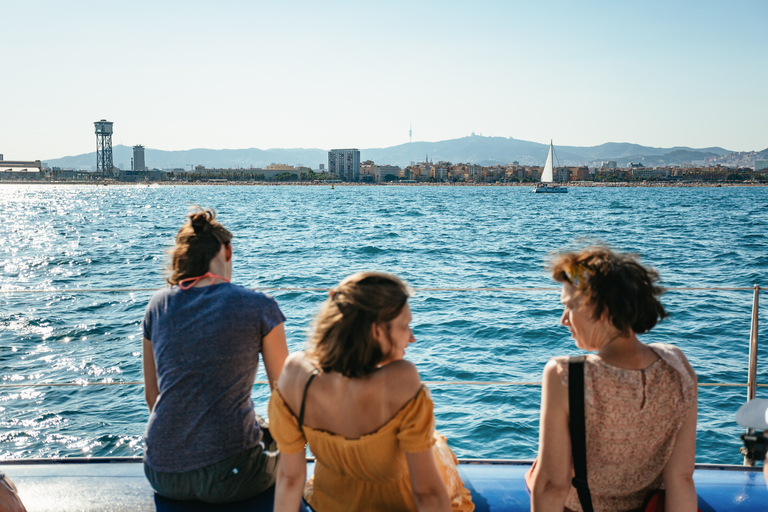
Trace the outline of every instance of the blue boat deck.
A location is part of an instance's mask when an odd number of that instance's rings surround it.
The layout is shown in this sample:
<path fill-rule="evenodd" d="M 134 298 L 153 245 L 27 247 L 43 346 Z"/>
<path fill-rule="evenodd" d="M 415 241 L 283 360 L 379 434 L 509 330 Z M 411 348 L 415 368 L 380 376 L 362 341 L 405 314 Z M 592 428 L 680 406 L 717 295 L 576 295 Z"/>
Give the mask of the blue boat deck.
<path fill-rule="evenodd" d="M 156 498 L 143 473 L 143 466 L 139 459 L 110 459 L 20 460 L 0 461 L 0 468 L 16 482 L 28 512 L 70 511 L 131 512 L 155 511 L 162 512 L 198 512 L 219 511 L 236 512 L 272 510 L 272 495 L 268 493 L 246 501 L 221 507 L 189 502 L 173 502 Z M 699 498 L 699 506 L 703 512 L 763 512 L 768 510 L 768 491 L 761 469 L 739 466 L 697 465 L 694 477 Z M 530 461 L 462 460 L 458 470 L 471 493 L 478 512 L 514 512 L 530 510 L 530 503 L 523 479 L 524 472 L 530 467 Z M 308 474 L 312 473 L 315 464 L 309 462 Z"/>

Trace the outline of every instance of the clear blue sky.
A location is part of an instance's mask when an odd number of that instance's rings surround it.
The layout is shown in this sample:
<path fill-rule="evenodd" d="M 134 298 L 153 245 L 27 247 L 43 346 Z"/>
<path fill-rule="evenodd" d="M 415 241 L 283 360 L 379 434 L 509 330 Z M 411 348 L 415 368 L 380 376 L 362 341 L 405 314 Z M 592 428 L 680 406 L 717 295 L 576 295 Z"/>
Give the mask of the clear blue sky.
<path fill-rule="evenodd" d="M 652 146 L 724 147 L 731 150 L 761 150 L 768 147 L 768 1 L 505 1 L 281 2 L 233 1 L 31 1 L 3 1 L 0 46 L 0 150 L 6 159 L 47 159 L 95 151 L 94 121 L 104 118 L 115 123 L 113 143 L 169 150 L 197 148 L 283 148 L 384 147 L 408 142 L 409 122 L 413 124 L 413 141 L 445 140 L 474 133 L 558 144 L 587 146 L 610 142 L 631 142 Z"/>

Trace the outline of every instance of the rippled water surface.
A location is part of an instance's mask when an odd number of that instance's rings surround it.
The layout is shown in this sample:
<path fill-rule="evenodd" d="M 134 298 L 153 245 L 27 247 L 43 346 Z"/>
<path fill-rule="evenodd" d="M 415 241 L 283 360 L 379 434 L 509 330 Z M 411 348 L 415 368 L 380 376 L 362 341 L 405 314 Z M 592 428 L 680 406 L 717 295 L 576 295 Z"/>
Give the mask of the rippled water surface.
<path fill-rule="evenodd" d="M 416 288 L 554 287 L 543 268 L 549 254 L 561 248 L 601 241 L 621 250 L 635 252 L 661 273 L 664 285 L 671 287 L 748 287 L 768 284 L 768 188 L 572 188 L 567 195 L 538 196 L 527 187 L 341 187 L 127 186 L 0 186 L 0 290 L 40 290 L 40 293 L 0 293 L 0 457 L 140 455 L 147 413 L 141 385 L 77 386 L 30 386 L 39 383 L 132 382 L 142 380 L 140 321 L 151 292 L 82 292 L 86 289 L 158 288 L 163 285 L 164 254 L 192 203 L 215 208 L 221 221 L 234 233 L 234 282 L 251 287 L 331 287 L 350 272 L 374 269 L 397 273 Z M 577 352 L 565 328 L 559 326 L 559 291 L 480 292 L 476 291 L 420 291 L 411 301 L 416 342 L 406 356 L 417 365 L 425 381 L 537 382 L 549 356 Z M 537 448 L 539 386 L 460 385 L 431 384 L 438 425 L 460 457 L 532 458 Z M 702 383 L 746 382 L 752 291 L 669 291 L 662 300 L 672 315 L 642 339 L 676 344 L 688 355 Z M 700 392 L 697 456 L 698 462 L 741 463 L 735 411 L 747 397 L 744 387 L 701 387 Z M 290 351 L 302 349 L 310 319 L 326 295 L 321 292 L 273 292 L 285 314 Z M 760 320 L 759 383 L 768 383 L 768 307 L 764 293 Z M 258 413 L 266 414 L 267 387 L 253 388 Z"/>

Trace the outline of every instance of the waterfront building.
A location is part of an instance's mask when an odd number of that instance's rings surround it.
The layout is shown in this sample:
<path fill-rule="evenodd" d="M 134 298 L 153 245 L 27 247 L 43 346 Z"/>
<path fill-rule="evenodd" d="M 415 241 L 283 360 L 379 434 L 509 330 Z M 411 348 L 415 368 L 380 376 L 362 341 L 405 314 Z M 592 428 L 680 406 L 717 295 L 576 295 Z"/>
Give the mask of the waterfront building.
<path fill-rule="evenodd" d="M 554 181 L 557 182 L 569 182 L 570 180 L 571 172 L 570 168 L 564 167 L 558 167 L 555 172 Z"/>
<path fill-rule="evenodd" d="M 468 164 L 467 169 L 468 181 L 480 181 L 482 168 L 480 165 L 472 164 Z"/>
<path fill-rule="evenodd" d="M 601 167 L 597 173 L 597 178 L 602 181 L 628 181 L 631 177 L 631 171 L 625 169 L 611 168 L 606 167 L 606 168 Z"/>
<path fill-rule="evenodd" d="M 380 182 L 387 181 L 387 176 L 390 176 L 389 180 L 391 181 L 402 177 L 402 171 L 399 166 L 387 165 L 378 165 L 369 159 L 360 164 L 360 180 L 365 181 Z"/>
<path fill-rule="evenodd" d="M 462 164 L 458 164 L 451 167 L 451 180 L 456 181 L 468 181 L 468 178 L 466 170 L 466 166 Z"/>
<path fill-rule="evenodd" d="M 669 174 L 669 169 L 661 168 L 652 169 L 648 168 L 636 168 L 632 170 L 632 178 L 641 180 L 652 179 L 657 179 L 668 178 Z"/>
<path fill-rule="evenodd" d="M 375 163 L 371 160 L 367 160 L 360 163 L 360 179 L 363 181 L 375 181 L 374 176 Z"/>
<path fill-rule="evenodd" d="M 357 149 L 333 149 L 328 152 L 328 171 L 331 178 L 336 178 L 351 181 L 355 181 L 359 179 L 360 173 L 360 151 Z"/>
<path fill-rule="evenodd" d="M 444 161 L 440 161 L 431 167 L 430 172 L 431 177 L 435 179 L 435 181 L 441 182 L 448 181 L 450 178 L 451 163 Z"/>
<path fill-rule="evenodd" d="M 411 180 L 423 181 L 427 177 L 422 175 L 423 169 L 423 164 L 412 164 L 414 165 L 407 166 L 401 174 L 402 179 Z"/>
<path fill-rule="evenodd" d="M 0 179 L 25 181 L 28 180 L 40 180 L 43 176 L 41 160 L 29 161 L 17 161 L 3 160 L 0 157 Z"/>
<path fill-rule="evenodd" d="M 585 166 L 581 167 L 576 167 L 570 168 L 570 181 L 585 181 L 590 179 L 590 175 L 589 168 Z"/>
<path fill-rule="evenodd" d="M 401 173 L 401 169 L 399 166 L 389 165 L 376 165 L 374 171 L 374 180 L 377 182 L 387 181 L 387 177 L 391 176 L 395 178 L 399 177 Z"/>
<path fill-rule="evenodd" d="M 146 169 L 144 151 L 145 147 L 141 145 L 133 146 L 133 162 L 132 171 L 145 171 Z"/>
<path fill-rule="evenodd" d="M 267 166 L 266 165 L 266 170 L 275 171 L 294 171 L 295 169 L 296 168 L 292 165 L 282 164 L 276 164 L 274 163 Z"/>
<path fill-rule="evenodd" d="M 482 167 L 481 173 L 481 177 L 480 181 L 485 182 L 494 182 L 499 181 L 505 177 L 506 173 L 506 169 L 499 165 L 492 165 L 494 166 Z"/>
<path fill-rule="evenodd" d="M 600 169 L 607 169 L 605 170 L 615 169 L 619 166 L 617 166 L 617 161 L 603 161 L 601 164 Z"/>
<path fill-rule="evenodd" d="M 105 174 L 79 170 L 65 169 L 54 167 L 51 171 L 51 179 L 54 181 L 92 181 L 104 179 L 104 175 Z"/>
<path fill-rule="evenodd" d="M 153 182 L 168 181 L 168 174 L 166 171 L 156 170 L 148 170 L 144 169 L 140 170 L 136 169 L 137 170 L 118 170 L 118 181 L 125 182 L 144 182 L 148 181 Z"/>

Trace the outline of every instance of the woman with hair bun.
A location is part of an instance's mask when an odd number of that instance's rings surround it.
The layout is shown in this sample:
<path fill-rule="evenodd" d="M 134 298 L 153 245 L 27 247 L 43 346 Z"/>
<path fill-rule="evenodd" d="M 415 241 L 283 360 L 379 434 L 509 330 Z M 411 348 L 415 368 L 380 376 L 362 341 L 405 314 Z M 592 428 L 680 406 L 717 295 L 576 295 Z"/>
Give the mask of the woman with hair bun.
<path fill-rule="evenodd" d="M 656 284 L 658 273 L 644 267 L 632 256 L 616 253 L 604 248 L 589 248 L 581 251 L 562 254 L 552 264 L 552 278 L 562 284 L 561 301 L 564 307 L 560 323 L 567 328 L 580 349 L 593 352 L 583 362 L 584 435 L 586 442 L 586 477 L 594 511 L 637 511 L 659 489 L 664 487 L 666 510 L 676 512 L 697 511 L 697 498 L 693 478 L 695 455 L 697 408 L 697 389 L 696 376 L 685 356 L 677 347 L 661 343 L 643 344 L 637 335 L 647 332 L 667 315 L 658 298 L 662 291 Z M 525 479 L 532 492 L 532 511 L 580 511 L 585 507 L 572 483 L 574 472 L 569 424 L 571 413 L 569 406 L 569 357 L 554 357 L 544 367 L 538 457 Z"/>
<path fill-rule="evenodd" d="M 159 496 L 179 500 L 198 500 L 213 503 L 233 502 L 256 495 L 274 484 L 277 459 L 274 443 L 266 435 L 265 422 L 255 414 L 251 394 L 261 353 L 270 386 L 277 381 L 288 353 L 284 329 L 285 318 L 274 299 L 231 283 L 233 250 L 231 244 L 232 234 L 216 221 L 214 211 L 197 209 L 178 232 L 171 256 L 169 287 L 157 292 L 149 302 L 143 322 L 143 367 L 146 399 L 150 412 L 145 438 L 145 474 Z"/>
<path fill-rule="evenodd" d="M 428 389 L 422 384 L 416 367 L 404 359 L 406 349 L 415 339 L 410 328 L 411 312 L 407 302 L 409 295 L 406 285 L 395 276 L 379 273 L 359 273 L 346 278 L 330 293 L 317 318 L 308 351 L 295 353 L 289 357 L 270 400 L 269 411 L 274 436 L 281 452 L 275 496 L 275 510 L 294 512 L 299 509 L 302 494 L 315 512 L 363 511 L 474 511 L 470 493 L 461 482 L 456 466 L 457 460 L 443 438 L 435 432 L 433 405 Z M 314 477 L 306 483 L 305 449 L 307 442 L 315 458 Z"/>

